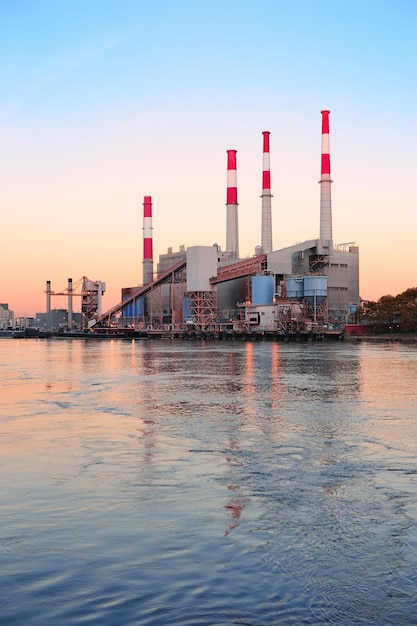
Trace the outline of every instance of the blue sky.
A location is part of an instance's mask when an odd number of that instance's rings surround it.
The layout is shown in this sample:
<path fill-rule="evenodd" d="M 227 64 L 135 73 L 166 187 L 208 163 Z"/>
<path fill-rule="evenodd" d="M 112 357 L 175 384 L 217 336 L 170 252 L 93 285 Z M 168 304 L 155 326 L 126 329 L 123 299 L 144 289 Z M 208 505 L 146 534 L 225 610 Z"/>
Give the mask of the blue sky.
<path fill-rule="evenodd" d="M 64 288 L 70 275 L 75 281 L 83 276 L 107 282 L 106 308 L 119 301 L 121 287 L 136 285 L 142 280 L 142 196 L 153 196 L 154 258 L 171 246 L 220 243 L 225 248 L 226 149 L 237 149 L 240 252 L 246 257 L 260 243 L 262 130 L 271 130 L 271 163 L 273 238 L 274 249 L 319 236 L 320 109 L 330 109 L 333 223 L 334 243 L 353 241 L 360 246 L 362 297 L 373 299 L 417 285 L 417 165 L 417 4 L 414 0 L 252 1 L 98 1 L 0 0 L 0 189 L 2 220 L 2 248 L 7 270 L 0 279 L 0 299 L 21 315 L 43 310 L 45 281 L 49 278 L 56 290 Z"/>

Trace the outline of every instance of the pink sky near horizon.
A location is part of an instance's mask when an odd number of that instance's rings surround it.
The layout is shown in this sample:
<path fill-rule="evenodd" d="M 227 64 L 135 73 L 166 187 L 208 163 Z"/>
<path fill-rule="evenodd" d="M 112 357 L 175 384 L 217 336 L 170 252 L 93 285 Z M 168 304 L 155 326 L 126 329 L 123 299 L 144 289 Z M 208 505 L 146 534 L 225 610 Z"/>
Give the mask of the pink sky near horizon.
<path fill-rule="evenodd" d="M 24 181 L 9 179 L 2 189 L 13 209 L 3 217 L 3 231 L 8 233 L 2 249 L 11 269 L 1 279 L 1 299 L 19 316 L 32 316 L 45 310 L 45 282 L 51 279 L 53 291 L 65 290 L 69 276 L 75 283 L 84 276 L 105 282 L 107 287 L 102 303 L 105 310 L 121 300 L 121 288 L 141 284 L 143 253 L 143 197 L 152 195 L 154 271 L 159 257 L 170 247 L 219 244 L 225 250 L 227 150 L 232 144 L 237 150 L 240 253 L 242 257 L 252 256 L 261 238 L 262 127 L 254 128 L 254 120 L 246 132 L 235 129 L 233 143 L 225 144 L 228 129 L 219 127 L 211 138 L 194 139 L 200 135 L 199 121 L 183 120 L 175 132 L 166 125 L 156 143 L 148 137 L 141 152 L 132 144 L 127 121 L 124 132 L 104 132 L 98 127 L 86 139 L 86 150 L 77 157 L 77 141 L 82 145 L 83 129 L 74 137 L 54 131 L 43 131 L 43 145 L 49 148 L 46 162 L 37 163 L 35 156 L 39 136 L 22 138 L 24 159 L 19 155 L 25 175 Z M 381 158 L 381 153 L 372 155 L 374 161 L 380 158 L 379 167 L 366 168 L 367 153 L 356 155 L 352 152 L 352 140 L 343 129 L 341 139 L 338 132 L 343 123 L 336 109 L 330 116 L 333 232 L 334 243 L 355 242 L 360 249 L 360 294 L 363 299 L 376 300 L 383 295 L 394 295 L 417 285 L 416 216 L 405 206 L 406 192 L 383 184 L 388 178 L 390 163 Z M 291 115 L 292 127 L 282 128 L 280 120 L 270 123 L 273 247 L 277 249 L 318 237 L 320 204 L 319 187 L 321 124 L 320 109 L 309 112 L 308 120 L 301 118 L 303 132 L 296 114 Z M 67 308 L 67 298 L 58 295 L 52 299 L 52 308 Z M 107 144 L 117 149 L 103 157 L 102 152 Z M 402 195 L 403 208 L 391 209 Z M 304 151 L 304 159 L 297 158 L 300 144 Z M 63 145 L 64 150 L 59 159 L 53 159 Z M 176 150 L 182 141 L 183 150 L 177 157 Z M 143 136 L 143 128 L 136 131 Z"/>
<path fill-rule="evenodd" d="M 41 0 L 36 6 L 26 0 L 0 8 L 0 74 L 4 88 L 0 97 L 0 185 L 2 272 L 0 276 L 0 303 L 7 303 L 17 316 L 32 316 L 46 309 L 45 282 L 51 280 L 53 291 L 65 290 L 69 276 L 75 283 L 84 276 L 107 283 L 104 310 L 121 301 L 121 289 L 142 283 L 143 197 L 152 195 L 154 267 L 168 247 L 217 244 L 226 249 L 226 150 L 237 149 L 240 256 L 252 256 L 261 236 L 262 131 L 270 130 L 273 245 L 274 250 L 319 237 L 321 109 L 330 109 L 333 243 L 356 242 L 360 252 L 360 297 L 370 301 L 417 286 L 417 46 L 416 42 L 417 6 L 412 0 L 401 0 L 401 12 L 396 2 L 322 2 L 320 11 L 309 1 L 262 0 L 261 12 L 255 2 L 214 0 L 208 5 L 187 0 L 174 3 L 127 0 L 122 4 L 92 0 L 87 4 Z M 54 297 L 52 307 L 67 308 L 66 297 Z"/>

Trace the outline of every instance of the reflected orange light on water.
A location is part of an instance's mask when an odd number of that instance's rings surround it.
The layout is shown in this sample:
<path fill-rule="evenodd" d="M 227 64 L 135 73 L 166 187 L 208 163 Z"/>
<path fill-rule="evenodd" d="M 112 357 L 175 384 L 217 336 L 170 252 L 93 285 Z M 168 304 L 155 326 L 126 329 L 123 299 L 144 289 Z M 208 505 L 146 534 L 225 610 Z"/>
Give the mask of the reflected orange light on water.
<path fill-rule="evenodd" d="M 246 401 L 246 415 L 251 419 L 255 417 L 256 411 L 255 407 L 256 395 L 255 381 L 254 362 L 254 344 L 249 341 L 246 345 L 246 360 L 245 383 L 244 393 Z"/>
<path fill-rule="evenodd" d="M 273 344 L 271 351 L 271 391 L 270 395 L 271 401 L 271 416 L 275 418 L 279 419 L 280 393 L 279 368 L 279 344 Z"/>
<path fill-rule="evenodd" d="M 384 447 L 401 449 L 406 441 L 415 441 L 417 437 L 417 409 L 405 419 L 404 407 L 417 400 L 417 371 L 414 364 L 414 356 L 413 351 L 406 352 L 400 343 L 388 342 L 383 354 L 370 351 L 362 347 L 360 375 L 360 395 L 363 401 L 369 405 L 369 413 L 370 419 L 367 425 L 368 432 L 374 431 L 374 437 L 362 444 L 369 451 L 380 452 Z M 398 419 L 398 415 L 403 415 L 402 419 Z"/>

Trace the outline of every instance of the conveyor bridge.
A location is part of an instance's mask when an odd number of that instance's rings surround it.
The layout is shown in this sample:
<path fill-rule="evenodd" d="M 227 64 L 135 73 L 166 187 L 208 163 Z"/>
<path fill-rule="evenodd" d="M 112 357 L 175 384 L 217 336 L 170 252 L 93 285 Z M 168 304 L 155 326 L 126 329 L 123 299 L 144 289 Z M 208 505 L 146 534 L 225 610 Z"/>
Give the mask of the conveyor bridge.
<path fill-rule="evenodd" d="M 183 258 L 164 272 L 151 282 L 138 288 L 128 297 L 114 306 L 96 319 L 94 327 L 106 326 L 110 326 L 113 317 L 122 313 L 125 308 L 149 294 L 156 288 L 167 283 L 183 280 L 182 274 L 186 268 L 186 258 Z M 263 254 L 258 256 L 240 261 L 218 268 L 217 275 L 210 278 L 210 284 L 214 285 L 231 280 L 247 276 L 259 274 L 267 269 L 267 254 Z"/>
<path fill-rule="evenodd" d="M 218 275 L 210 278 L 210 284 L 214 285 L 231 280 L 252 275 L 260 274 L 267 269 L 267 254 L 263 254 L 218 268 L 217 274 Z"/>
<path fill-rule="evenodd" d="M 127 298 L 114 306 L 99 317 L 97 319 L 94 326 L 110 326 L 111 318 L 121 313 L 124 309 L 138 300 L 144 297 L 157 287 L 166 283 L 175 281 L 176 275 L 178 275 L 186 268 L 186 259 L 184 258 L 159 275 L 156 279 L 149 283 L 138 288 Z"/>

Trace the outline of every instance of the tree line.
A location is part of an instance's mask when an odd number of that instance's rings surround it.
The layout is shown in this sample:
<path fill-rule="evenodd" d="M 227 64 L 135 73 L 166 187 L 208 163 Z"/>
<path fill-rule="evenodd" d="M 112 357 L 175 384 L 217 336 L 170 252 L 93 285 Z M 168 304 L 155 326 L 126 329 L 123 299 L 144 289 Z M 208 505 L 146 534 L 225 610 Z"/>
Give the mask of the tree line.
<path fill-rule="evenodd" d="M 387 295 L 383 296 L 377 301 L 364 301 L 356 311 L 355 315 L 357 323 L 365 323 L 371 325 L 375 333 L 417 333 L 417 287 L 410 288 L 396 296 Z"/>

